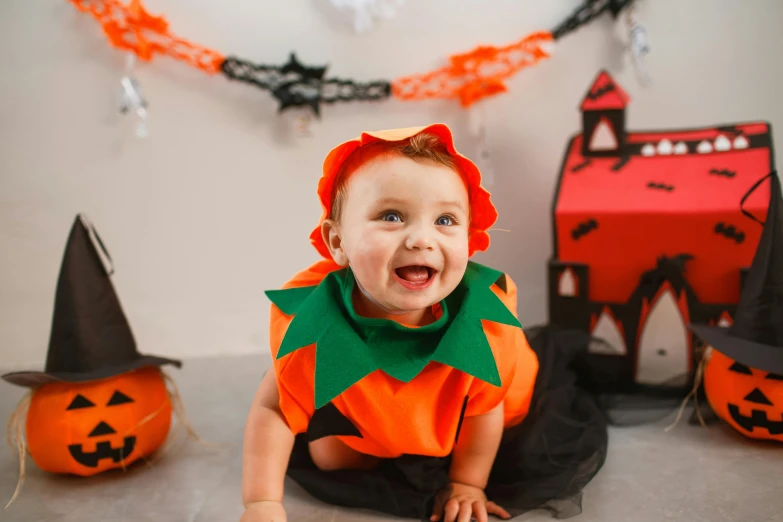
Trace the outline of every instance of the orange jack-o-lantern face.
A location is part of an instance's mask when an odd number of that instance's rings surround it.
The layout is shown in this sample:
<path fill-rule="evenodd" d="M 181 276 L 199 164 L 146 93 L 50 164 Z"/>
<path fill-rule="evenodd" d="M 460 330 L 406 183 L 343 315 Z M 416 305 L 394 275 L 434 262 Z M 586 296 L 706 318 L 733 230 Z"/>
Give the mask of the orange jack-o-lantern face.
<path fill-rule="evenodd" d="M 33 394 L 27 417 L 26 436 L 31 456 L 40 468 L 54 473 L 69 473 L 86 476 L 114 468 L 120 468 L 154 452 L 166 440 L 171 420 L 171 405 L 163 377 L 158 368 L 143 368 L 138 370 L 105 379 L 83 383 L 51 383 L 43 386 Z"/>
<path fill-rule="evenodd" d="M 751 368 L 732 359 L 712 348 L 710 358 L 706 365 L 704 378 L 706 395 L 711 406 L 717 415 L 745 436 L 757 439 L 770 439 L 783 441 L 783 376 Z"/>

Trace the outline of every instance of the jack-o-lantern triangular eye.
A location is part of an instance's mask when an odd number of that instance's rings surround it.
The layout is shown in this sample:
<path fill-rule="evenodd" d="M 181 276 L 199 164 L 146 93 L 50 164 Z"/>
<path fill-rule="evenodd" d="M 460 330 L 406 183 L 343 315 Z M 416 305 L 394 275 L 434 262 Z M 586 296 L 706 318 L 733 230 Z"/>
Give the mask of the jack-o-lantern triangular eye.
<path fill-rule="evenodd" d="M 773 373 L 769 373 L 766 377 L 766 379 L 783 381 L 783 375 Z"/>
<path fill-rule="evenodd" d="M 110 406 L 128 403 L 130 403 L 134 401 L 129 397 L 119 391 L 115 391 L 106 406 Z"/>
<path fill-rule="evenodd" d="M 752 375 L 751 369 L 748 367 L 740 363 L 736 362 L 735 361 L 729 369 L 731 371 L 744 374 L 751 375 Z"/>
<path fill-rule="evenodd" d="M 95 406 L 95 404 L 80 394 L 77 394 L 66 409 L 67 410 L 72 410 L 91 407 Z"/>

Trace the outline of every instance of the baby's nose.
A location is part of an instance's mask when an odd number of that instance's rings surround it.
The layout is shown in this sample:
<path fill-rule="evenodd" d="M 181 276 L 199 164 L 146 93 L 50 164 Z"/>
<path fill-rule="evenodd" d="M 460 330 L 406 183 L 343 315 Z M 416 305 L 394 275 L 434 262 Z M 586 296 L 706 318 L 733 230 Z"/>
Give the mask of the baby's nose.
<path fill-rule="evenodd" d="M 406 240 L 406 248 L 413 250 L 428 250 L 434 248 L 434 242 L 431 233 L 423 227 L 420 227 L 411 231 Z"/>

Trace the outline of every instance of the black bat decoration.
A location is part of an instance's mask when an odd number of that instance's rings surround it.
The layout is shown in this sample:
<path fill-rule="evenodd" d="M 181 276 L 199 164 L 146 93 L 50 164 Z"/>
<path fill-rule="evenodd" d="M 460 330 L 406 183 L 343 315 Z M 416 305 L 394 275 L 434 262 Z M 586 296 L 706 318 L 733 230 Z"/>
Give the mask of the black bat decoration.
<path fill-rule="evenodd" d="M 612 171 L 616 172 L 620 171 L 623 167 L 625 167 L 630 160 L 630 156 L 628 155 L 624 155 L 626 156 L 622 156 L 620 160 L 610 168 Z"/>
<path fill-rule="evenodd" d="M 310 106 L 316 115 L 320 115 L 321 87 L 327 67 L 309 67 L 302 64 L 298 61 L 294 53 L 291 53 L 288 62 L 278 70 L 283 76 L 284 81 L 271 92 L 280 102 L 279 112 L 289 107 L 296 106 Z"/>
<path fill-rule="evenodd" d="M 606 94 L 615 90 L 615 84 L 609 84 L 605 86 L 600 88 L 599 88 L 592 92 L 588 93 L 588 98 L 591 100 L 595 100 L 601 97 Z"/>
<path fill-rule="evenodd" d="M 694 256 L 690 254 L 686 253 L 682 253 L 674 256 L 673 257 L 663 256 L 657 260 L 657 266 L 662 267 L 669 265 L 673 267 L 681 273 L 685 272 L 685 266 L 687 262 L 693 260 Z"/>
<path fill-rule="evenodd" d="M 336 78 L 324 78 L 328 66 L 304 66 L 292 52 L 288 62 L 281 66 L 257 64 L 233 57 L 226 58 L 221 65 L 222 73 L 230 79 L 253 84 L 262 89 L 269 90 L 280 103 L 279 109 L 280 113 L 290 107 L 303 106 L 310 107 L 316 115 L 320 117 L 320 104 L 354 100 L 365 101 L 379 100 L 391 97 L 391 83 L 387 81 L 377 81 L 362 83 Z"/>
<path fill-rule="evenodd" d="M 552 30 L 553 36 L 556 40 L 572 32 L 608 11 L 612 13 L 612 18 L 617 19 L 622 10 L 631 5 L 634 0 L 588 0 L 580 6 L 564 21 Z"/>
<path fill-rule="evenodd" d="M 741 132 L 738 130 L 736 125 L 730 125 L 726 126 L 723 126 L 715 128 L 720 132 L 729 134 L 733 135 L 737 135 Z"/>
<path fill-rule="evenodd" d="M 744 232 L 737 230 L 734 225 L 727 225 L 723 222 L 718 222 L 715 226 L 714 230 L 716 234 L 722 235 L 730 239 L 732 239 L 738 244 L 743 242 L 745 238 Z"/>
<path fill-rule="evenodd" d="M 714 175 L 721 176 L 729 178 L 732 178 L 736 176 L 736 171 L 732 171 L 727 169 L 710 169 L 709 174 Z"/>
<path fill-rule="evenodd" d="M 673 191 L 675 187 L 672 185 L 668 185 L 661 183 L 649 182 L 646 187 L 650 189 L 661 190 L 669 192 Z"/>
<path fill-rule="evenodd" d="M 589 159 L 585 159 L 583 162 L 573 166 L 571 169 L 571 172 L 577 172 L 585 168 L 591 164 L 593 162 Z"/>
<path fill-rule="evenodd" d="M 598 228 L 598 224 L 596 220 L 592 218 L 580 223 L 572 230 L 571 234 L 574 240 L 578 240 L 585 235 L 594 230 Z"/>
<path fill-rule="evenodd" d="M 671 257 L 664 255 L 658 258 L 655 269 L 644 272 L 640 278 L 640 282 L 637 291 L 642 296 L 653 296 L 664 281 L 669 281 L 675 288 L 678 291 L 687 283 L 683 277 L 686 267 L 687 262 L 692 260 L 694 256 L 687 253 L 682 253 Z"/>

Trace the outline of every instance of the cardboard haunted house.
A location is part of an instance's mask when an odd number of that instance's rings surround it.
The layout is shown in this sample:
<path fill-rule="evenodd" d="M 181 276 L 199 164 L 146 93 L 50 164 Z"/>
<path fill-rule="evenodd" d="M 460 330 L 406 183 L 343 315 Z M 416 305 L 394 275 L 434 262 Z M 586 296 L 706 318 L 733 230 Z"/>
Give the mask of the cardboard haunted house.
<path fill-rule="evenodd" d="M 775 169 L 770 124 L 759 121 L 680 130 L 630 131 L 626 129 L 626 110 L 630 98 L 608 73 L 601 71 L 581 104 L 582 130 L 570 140 L 563 159 L 553 205 L 554 254 L 549 262 L 549 323 L 590 332 L 594 338 L 586 358 L 593 383 L 603 392 L 629 392 L 642 389 L 679 389 L 691 385 L 702 343 L 687 328 L 692 323 L 730 326 L 744 280 L 759 241 L 764 220 L 770 200 L 769 173 Z"/>

